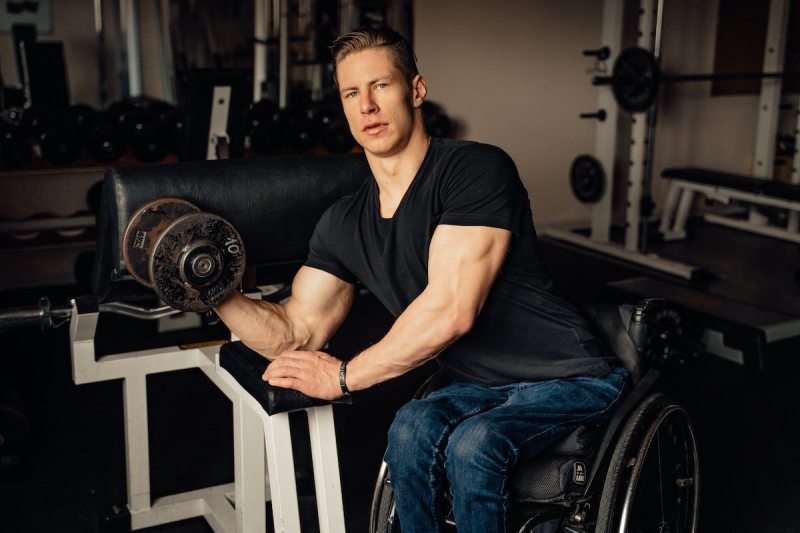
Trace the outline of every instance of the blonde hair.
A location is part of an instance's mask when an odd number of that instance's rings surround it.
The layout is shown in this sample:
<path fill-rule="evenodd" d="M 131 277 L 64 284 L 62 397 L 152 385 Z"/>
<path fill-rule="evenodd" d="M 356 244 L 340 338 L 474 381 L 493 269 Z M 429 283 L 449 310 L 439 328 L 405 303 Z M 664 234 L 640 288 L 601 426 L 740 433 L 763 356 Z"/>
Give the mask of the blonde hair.
<path fill-rule="evenodd" d="M 403 75 L 409 83 L 418 73 L 416 57 L 410 44 L 404 37 L 392 29 L 384 27 L 377 29 L 360 29 L 339 37 L 334 41 L 330 47 L 333 63 L 333 79 L 338 89 L 337 71 L 339 63 L 350 54 L 372 48 L 384 48 L 390 53 L 395 66 Z"/>

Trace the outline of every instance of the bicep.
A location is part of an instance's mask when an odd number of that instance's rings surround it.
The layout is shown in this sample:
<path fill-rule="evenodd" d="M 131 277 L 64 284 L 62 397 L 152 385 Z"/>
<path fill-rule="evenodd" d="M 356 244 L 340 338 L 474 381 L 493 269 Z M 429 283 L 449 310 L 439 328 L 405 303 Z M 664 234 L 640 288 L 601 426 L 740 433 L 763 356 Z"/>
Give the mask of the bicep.
<path fill-rule="evenodd" d="M 287 314 L 293 320 L 303 323 L 312 337 L 307 349 L 319 349 L 329 338 L 341 324 L 351 308 L 354 291 L 354 286 L 327 272 L 311 267 L 303 266 L 297 273 L 292 284 L 292 294 L 286 305 Z"/>
<path fill-rule="evenodd" d="M 461 226 L 440 224 L 435 231 L 430 244 L 428 270 L 429 283 L 426 290 L 448 299 L 457 306 L 459 314 L 464 313 L 472 318 L 476 316 L 482 307 L 507 254 L 511 239 L 511 232 L 504 229 L 485 226 Z"/>

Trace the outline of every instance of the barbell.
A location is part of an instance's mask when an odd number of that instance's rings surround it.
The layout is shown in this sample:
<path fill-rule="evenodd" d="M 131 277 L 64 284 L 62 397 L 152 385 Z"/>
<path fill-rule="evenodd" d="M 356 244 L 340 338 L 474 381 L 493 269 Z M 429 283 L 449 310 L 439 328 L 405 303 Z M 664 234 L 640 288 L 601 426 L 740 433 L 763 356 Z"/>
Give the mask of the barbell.
<path fill-rule="evenodd" d="M 616 59 L 612 71 L 612 76 L 595 76 L 592 81 L 593 85 L 611 85 L 614 96 L 619 106 L 629 112 L 641 112 L 647 110 L 652 104 L 657 94 L 659 86 L 664 83 L 753 79 L 780 78 L 800 76 L 800 72 L 751 72 L 716 74 L 663 74 L 654 55 L 649 51 L 635 46 L 622 51 Z"/>

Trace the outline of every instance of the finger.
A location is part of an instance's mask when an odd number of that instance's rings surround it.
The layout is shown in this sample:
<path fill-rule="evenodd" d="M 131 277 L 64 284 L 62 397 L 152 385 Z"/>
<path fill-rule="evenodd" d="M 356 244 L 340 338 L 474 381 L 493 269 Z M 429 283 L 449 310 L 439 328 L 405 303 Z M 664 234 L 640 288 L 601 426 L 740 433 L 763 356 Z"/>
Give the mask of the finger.
<path fill-rule="evenodd" d="M 301 365 L 294 364 L 286 362 L 281 362 L 279 365 L 274 363 L 268 366 L 263 374 L 264 379 L 268 379 L 272 377 L 301 377 L 307 374 L 307 369 Z"/>
<path fill-rule="evenodd" d="M 295 378 L 286 377 L 282 378 L 272 378 L 268 380 L 268 384 L 275 387 L 295 389 L 295 390 L 299 390 L 299 388 L 302 384 L 302 382 Z"/>
<path fill-rule="evenodd" d="M 307 376 L 317 368 L 317 362 L 298 359 L 291 359 L 285 358 L 276 361 L 267 366 L 263 375 L 269 377 L 276 377 L 293 376 L 302 377 Z"/>

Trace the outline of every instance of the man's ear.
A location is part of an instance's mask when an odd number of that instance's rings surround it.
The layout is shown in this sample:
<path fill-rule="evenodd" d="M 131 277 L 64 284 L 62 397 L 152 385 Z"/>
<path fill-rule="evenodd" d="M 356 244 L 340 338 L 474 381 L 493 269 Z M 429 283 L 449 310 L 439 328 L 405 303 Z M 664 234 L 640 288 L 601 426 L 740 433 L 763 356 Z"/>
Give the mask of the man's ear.
<path fill-rule="evenodd" d="M 411 80 L 412 98 L 412 102 L 415 109 L 421 106 L 424 100 L 427 95 L 427 87 L 425 79 L 419 73 Z"/>

